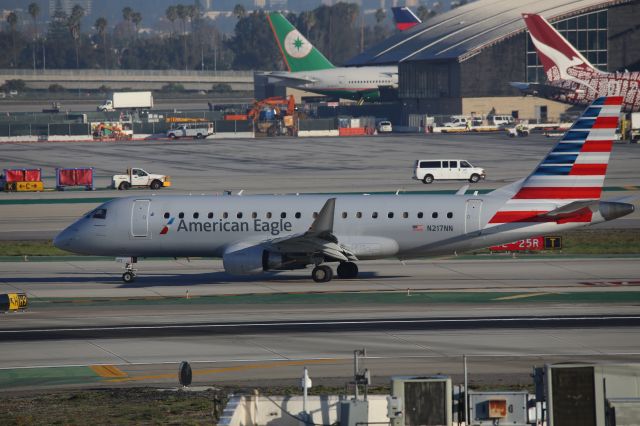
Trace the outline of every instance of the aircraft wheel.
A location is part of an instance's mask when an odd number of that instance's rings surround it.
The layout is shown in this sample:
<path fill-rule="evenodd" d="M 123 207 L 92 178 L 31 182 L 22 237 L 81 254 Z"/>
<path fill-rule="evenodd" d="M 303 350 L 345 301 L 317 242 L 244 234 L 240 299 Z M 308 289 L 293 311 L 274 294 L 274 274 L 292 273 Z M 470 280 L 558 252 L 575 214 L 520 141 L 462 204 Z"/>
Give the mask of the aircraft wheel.
<path fill-rule="evenodd" d="M 123 273 L 122 278 L 123 282 L 128 283 L 134 282 L 136 277 L 136 275 L 132 272 L 128 272 L 130 271 Z"/>
<path fill-rule="evenodd" d="M 314 268 L 312 272 L 312 278 L 315 282 L 319 283 L 323 282 L 327 282 L 331 280 L 333 276 L 333 271 L 329 266 L 325 265 L 319 265 Z"/>
<path fill-rule="evenodd" d="M 339 278 L 346 279 L 350 279 L 358 277 L 358 268 L 356 264 L 352 262 L 343 262 L 339 264 L 337 270 L 337 274 Z"/>

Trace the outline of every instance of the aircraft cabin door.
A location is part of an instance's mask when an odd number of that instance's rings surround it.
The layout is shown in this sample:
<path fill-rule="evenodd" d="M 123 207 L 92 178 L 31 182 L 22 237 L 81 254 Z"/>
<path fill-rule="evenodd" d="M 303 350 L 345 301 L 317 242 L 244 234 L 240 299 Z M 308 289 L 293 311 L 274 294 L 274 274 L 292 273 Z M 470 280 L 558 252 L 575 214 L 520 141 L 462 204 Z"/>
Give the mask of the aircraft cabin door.
<path fill-rule="evenodd" d="M 482 205 L 483 201 L 479 199 L 471 199 L 466 201 L 465 216 L 465 233 L 471 233 L 475 232 L 480 233 L 481 229 L 481 215 Z"/>
<path fill-rule="evenodd" d="M 144 238 L 149 236 L 149 218 L 150 200 L 135 200 L 132 207 L 131 226 L 131 235 L 134 237 L 140 237 Z"/>

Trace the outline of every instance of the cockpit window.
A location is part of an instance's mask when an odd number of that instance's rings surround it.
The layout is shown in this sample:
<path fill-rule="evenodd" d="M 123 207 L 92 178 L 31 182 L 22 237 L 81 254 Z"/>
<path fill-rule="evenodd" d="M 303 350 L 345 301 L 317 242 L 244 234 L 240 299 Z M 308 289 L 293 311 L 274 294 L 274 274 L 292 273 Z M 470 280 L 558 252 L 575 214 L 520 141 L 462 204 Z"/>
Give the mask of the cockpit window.
<path fill-rule="evenodd" d="M 103 208 L 99 208 L 99 209 L 94 210 L 92 215 L 91 216 L 92 218 L 101 219 L 106 219 L 107 211 L 107 210 Z"/>

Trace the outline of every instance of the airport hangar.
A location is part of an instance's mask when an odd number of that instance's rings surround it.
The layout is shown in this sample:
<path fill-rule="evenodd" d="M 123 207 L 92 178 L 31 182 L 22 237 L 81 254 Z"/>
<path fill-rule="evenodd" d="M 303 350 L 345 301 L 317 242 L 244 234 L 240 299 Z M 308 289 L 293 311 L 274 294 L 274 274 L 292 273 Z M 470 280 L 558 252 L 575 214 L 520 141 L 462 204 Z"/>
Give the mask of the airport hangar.
<path fill-rule="evenodd" d="M 522 18 L 522 13 L 538 13 L 550 21 L 595 66 L 604 71 L 640 70 L 640 0 L 479 0 L 444 13 L 439 14 L 408 30 L 395 35 L 350 60 L 346 65 L 368 65 L 399 64 L 399 97 L 403 107 L 402 124 L 407 124 L 409 114 L 449 115 L 458 114 L 488 114 L 493 108 L 497 114 L 512 114 L 518 118 L 555 120 L 571 106 L 532 96 L 523 97 L 518 90 L 510 86 L 509 82 L 544 82 L 545 76 Z"/>

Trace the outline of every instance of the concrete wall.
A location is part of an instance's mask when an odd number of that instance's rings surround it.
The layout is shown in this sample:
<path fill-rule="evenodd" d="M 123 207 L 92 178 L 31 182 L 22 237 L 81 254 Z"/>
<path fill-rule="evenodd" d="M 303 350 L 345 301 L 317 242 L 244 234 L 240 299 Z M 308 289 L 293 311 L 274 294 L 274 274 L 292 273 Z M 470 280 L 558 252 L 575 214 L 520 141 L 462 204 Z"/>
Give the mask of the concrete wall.
<path fill-rule="evenodd" d="M 210 90 L 214 84 L 224 83 L 230 85 L 233 90 L 253 91 L 253 73 L 249 71 L 227 71 L 209 72 L 165 70 L 28 70 L 0 69 L 0 84 L 13 79 L 20 79 L 26 82 L 27 87 L 35 89 L 46 89 L 52 84 L 59 84 L 66 89 L 96 89 L 103 85 L 107 86 L 114 90 L 128 89 L 141 90 L 159 90 L 163 86 L 171 83 L 180 84 L 189 90 Z"/>
<path fill-rule="evenodd" d="M 467 115 L 487 115 L 493 107 L 497 115 L 511 115 L 513 111 L 518 111 L 518 118 L 533 120 L 536 116 L 536 106 L 547 106 L 548 122 L 555 122 L 559 121 L 560 115 L 572 106 L 546 99 L 528 96 L 526 97 L 521 96 L 505 97 L 496 96 L 494 97 L 484 97 L 462 98 L 462 114 Z"/>
<path fill-rule="evenodd" d="M 268 398 L 264 396 L 239 396 L 231 398 L 218 424 L 228 426 L 247 426 L 260 425 L 281 426 L 298 426 L 302 423 L 287 413 L 297 416 L 301 413 L 303 405 L 302 396 L 274 396 Z M 309 396 L 307 408 L 312 415 L 311 422 L 315 424 L 334 424 L 339 418 L 338 408 L 339 402 L 338 396 Z M 369 395 L 369 423 L 377 423 L 386 424 L 389 420 L 387 416 L 387 401 L 385 395 Z"/>

